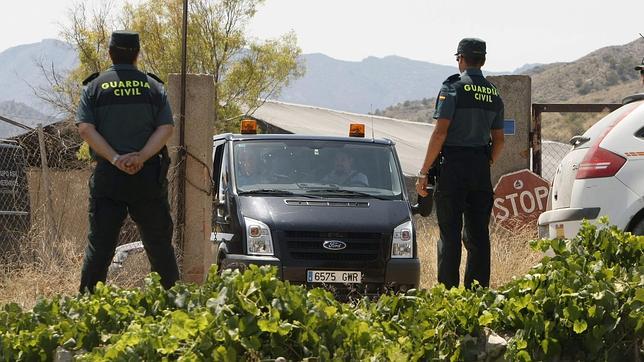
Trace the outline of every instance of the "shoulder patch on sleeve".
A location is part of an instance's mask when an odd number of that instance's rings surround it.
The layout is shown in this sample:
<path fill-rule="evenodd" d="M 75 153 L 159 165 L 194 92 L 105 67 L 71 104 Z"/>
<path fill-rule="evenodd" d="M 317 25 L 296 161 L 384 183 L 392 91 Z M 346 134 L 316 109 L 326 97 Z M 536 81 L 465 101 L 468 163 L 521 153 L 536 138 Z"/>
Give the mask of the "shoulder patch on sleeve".
<path fill-rule="evenodd" d="M 460 74 L 453 74 L 444 81 L 443 84 L 446 84 L 451 83 L 460 80 Z"/>
<path fill-rule="evenodd" d="M 156 75 L 152 73 L 148 72 L 147 75 L 159 82 L 159 83 L 164 84 L 164 82 Z"/>
<path fill-rule="evenodd" d="M 93 80 L 98 77 L 100 73 L 96 72 L 97 73 L 94 73 L 89 76 L 82 81 L 82 85 L 84 86 L 86 85 Z"/>

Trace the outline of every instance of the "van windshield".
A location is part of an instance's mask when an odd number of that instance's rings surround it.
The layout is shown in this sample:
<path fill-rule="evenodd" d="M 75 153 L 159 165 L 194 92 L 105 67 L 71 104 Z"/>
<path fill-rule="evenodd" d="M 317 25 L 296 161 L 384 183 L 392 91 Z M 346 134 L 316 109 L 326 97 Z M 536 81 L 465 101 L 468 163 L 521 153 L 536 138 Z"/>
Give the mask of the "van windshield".
<path fill-rule="evenodd" d="M 402 199 L 402 189 L 399 168 L 391 147 L 382 145 L 335 141 L 297 140 L 260 140 L 235 142 L 233 155 L 235 184 L 239 194 L 296 195 L 315 197 L 363 197 L 385 199 Z"/>

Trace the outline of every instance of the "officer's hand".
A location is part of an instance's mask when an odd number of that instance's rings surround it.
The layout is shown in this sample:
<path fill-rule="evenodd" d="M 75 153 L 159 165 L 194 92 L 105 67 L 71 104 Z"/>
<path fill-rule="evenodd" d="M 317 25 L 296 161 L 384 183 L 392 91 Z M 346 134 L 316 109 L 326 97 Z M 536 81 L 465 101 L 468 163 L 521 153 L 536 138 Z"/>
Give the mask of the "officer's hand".
<path fill-rule="evenodd" d="M 427 189 L 426 191 L 427 185 L 427 177 L 423 177 L 425 178 L 418 178 L 416 184 L 416 190 L 419 195 L 423 197 L 426 197 L 428 194 Z"/>
<path fill-rule="evenodd" d="M 143 160 L 139 153 L 135 152 L 130 154 L 125 163 L 126 169 L 130 170 L 131 174 L 135 174 L 139 172 L 143 166 Z"/>
<path fill-rule="evenodd" d="M 131 175 L 133 175 L 139 172 L 143 165 L 142 159 L 139 154 L 135 152 L 136 153 L 131 153 L 124 155 L 122 155 L 116 163 L 116 166 L 121 170 Z"/>

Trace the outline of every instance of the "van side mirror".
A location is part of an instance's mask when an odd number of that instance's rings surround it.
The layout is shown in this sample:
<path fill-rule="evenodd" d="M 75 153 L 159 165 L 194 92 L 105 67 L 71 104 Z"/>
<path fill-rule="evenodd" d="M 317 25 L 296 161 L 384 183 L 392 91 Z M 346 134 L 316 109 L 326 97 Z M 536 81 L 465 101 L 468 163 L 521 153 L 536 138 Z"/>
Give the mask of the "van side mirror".
<path fill-rule="evenodd" d="M 419 195 L 416 204 L 412 206 L 412 215 L 420 215 L 424 217 L 428 217 L 431 213 L 433 208 L 433 189 L 427 189 L 428 195 L 424 197 Z"/>
<path fill-rule="evenodd" d="M 215 223 L 218 224 L 228 224 L 230 221 L 230 216 L 229 218 L 226 202 L 224 201 L 225 202 L 217 203 L 214 207 L 214 214 Z"/>

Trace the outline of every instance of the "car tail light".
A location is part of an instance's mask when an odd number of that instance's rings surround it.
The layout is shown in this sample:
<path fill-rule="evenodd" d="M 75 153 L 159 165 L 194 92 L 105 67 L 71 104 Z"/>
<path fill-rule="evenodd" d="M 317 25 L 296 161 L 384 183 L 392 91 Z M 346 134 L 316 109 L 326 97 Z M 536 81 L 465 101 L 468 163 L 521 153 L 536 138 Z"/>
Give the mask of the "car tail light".
<path fill-rule="evenodd" d="M 614 176 L 621 168 L 627 160 L 623 157 L 600 147 L 600 145 L 609 132 L 637 107 L 633 105 L 629 108 L 608 126 L 591 146 L 580 165 L 575 179 L 584 179 L 608 177 Z"/>
<path fill-rule="evenodd" d="M 626 159 L 614 153 L 599 147 L 592 147 L 588 152 L 581 163 L 577 172 L 576 179 L 585 179 L 607 177 L 613 176 L 619 171 L 626 161 Z"/>

